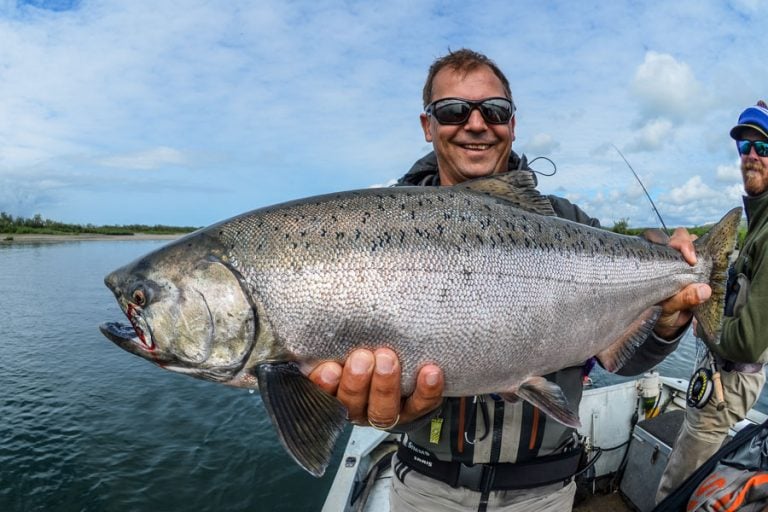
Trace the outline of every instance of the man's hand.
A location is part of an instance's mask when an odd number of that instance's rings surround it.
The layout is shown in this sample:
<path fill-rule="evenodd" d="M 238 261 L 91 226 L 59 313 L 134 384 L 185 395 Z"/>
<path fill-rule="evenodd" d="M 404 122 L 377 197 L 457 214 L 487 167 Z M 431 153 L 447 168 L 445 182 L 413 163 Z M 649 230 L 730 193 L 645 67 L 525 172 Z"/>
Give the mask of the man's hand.
<path fill-rule="evenodd" d="M 705 302 L 711 295 L 711 289 L 708 285 L 701 283 L 695 283 L 687 286 L 675 295 L 662 302 L 662 313 L 654 329 L 657 336 L 664 339 L 673 339 L 680 335 L 680 329 L 689 323 L 692 316 L 691 309 L 696 306 Z M 680 251 L 685 261 L 692 265 L 696 264 L 696 256 L 693 241 L 697 238 L 683 228 L 677 228 L 668 242 L 669 246 Z M 643 234 L 649 240 L 656 243 L 664 243 L 664 240 L 660 239 L 658 231 L 649 231 Z"/>
<path fill-rule="evenodd" d="M 443 374 L 439 367 L 430 364 L 421 368 L 418 374 L 414 393 L 403 400 L 400 389 L 401 370 L 398 358 L 391 349 L 381 348 L 373 352 L 362 349 L 353 351 L 343 365 L 333 362 L 325 362 L 313 369 L 309 376 L 310 380 L 343 403 L 348 411 L 348 419 L 354 423 L 362 425 L 374 424 L 380 426 L 391 426 L 408 423 L 437 408 L 442 402 L 442 395 L 444 384 Z"/>

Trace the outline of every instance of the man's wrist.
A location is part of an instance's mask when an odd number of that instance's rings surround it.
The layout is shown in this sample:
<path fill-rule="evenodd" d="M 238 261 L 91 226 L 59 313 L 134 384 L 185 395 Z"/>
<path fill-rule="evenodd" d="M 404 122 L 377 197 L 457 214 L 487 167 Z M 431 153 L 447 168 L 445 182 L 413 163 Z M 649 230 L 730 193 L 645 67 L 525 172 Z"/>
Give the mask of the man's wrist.
<path fill-rule="evenodd" d="M 690 321 L 681 327 L 673 328 L 675 327 L 667 327 L 657 328 L 652 331 L 653 338 L 659 343 L 667 345 L 670 344 L 678 343 L 690 326 Z"/>

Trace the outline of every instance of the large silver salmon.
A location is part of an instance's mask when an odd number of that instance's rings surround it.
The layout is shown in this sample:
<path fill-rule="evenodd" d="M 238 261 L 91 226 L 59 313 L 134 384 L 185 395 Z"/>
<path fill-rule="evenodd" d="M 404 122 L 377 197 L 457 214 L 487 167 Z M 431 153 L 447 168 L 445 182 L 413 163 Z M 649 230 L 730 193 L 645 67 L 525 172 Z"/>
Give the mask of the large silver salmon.
<path fill-rule="evenodd" d="M 303 375 L 319 361 L 343 361 L 354 348 L 389 346 L 401 357 L 403 394 L 411 393 L 418 369 L 429 361 L 445 371 L 445 396 L 467 396 L 492 392 L 523 398 L 565 424 L 580 425 L 559 387 L 540 376 L 580 363 L 595 355 L 608 370 L 618 370 L 653 328 L 661 308 L 655 305 L 694 281 L 711 284 L 714 296 L 695 313 L 708 343 L 718 343 L 727 260 L 734 247 L 742 210 L 735 208 L 696 243 L 698 263 L 690 267 L 673 248 L 555 218 L 549 201 L 535 191 L 530 173 L 514 172 L 449 187 L 368 189 L 309 198 L 252 211 L 187 235 L 111 273 L 105 280 L 132 325 L 105 322 L 100 330 L 122 348 L 170 370 L 234 386 L 258 388 L 283 445 L 300 465 L 315 475 L 323 474 L 347 415 L 341 403 L 318 389 Z"/>

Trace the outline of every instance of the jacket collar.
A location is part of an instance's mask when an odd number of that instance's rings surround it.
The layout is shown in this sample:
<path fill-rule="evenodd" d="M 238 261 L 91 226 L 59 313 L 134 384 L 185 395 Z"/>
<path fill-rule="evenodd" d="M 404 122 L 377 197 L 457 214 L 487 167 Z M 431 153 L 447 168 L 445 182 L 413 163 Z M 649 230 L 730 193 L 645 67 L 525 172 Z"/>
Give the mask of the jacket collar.
<path fill-rule="evenodd" d="M 415 162 L 407 173 L 397 181 L 397 186 L 407 185 L 426 186 L 440 186 L 437 161 L 434 150 Z M 527 160 L 526 155 L 519 156 L 511 150 L 508 162 L 508 170 L 530 170 Z"/>
<path fill-rule="evenodd" d="M 753 230 L 753 222 L 765 222 L 766 218 L 768 215 L 768 191 L 766 191 L 757 196 L 743 196 L 743 201 L 749 230 Z"/>

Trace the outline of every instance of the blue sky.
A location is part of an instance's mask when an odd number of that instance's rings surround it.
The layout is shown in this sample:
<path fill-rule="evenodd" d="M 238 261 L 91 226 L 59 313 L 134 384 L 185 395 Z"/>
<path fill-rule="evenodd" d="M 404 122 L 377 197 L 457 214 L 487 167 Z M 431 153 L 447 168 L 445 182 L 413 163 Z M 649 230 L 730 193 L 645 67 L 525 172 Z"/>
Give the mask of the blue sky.
<path fill-rule="evenodd" d="M 515 150 L 532 159 L 543 155 L 557 163 L 557 175 L 539 178 L 541 190 L 567 197 L 607 225 L 626 218 L 632 226 L 659 225 L 642 191 L 612 145 L 618 146 L 644 181 L 669 226 L 712 222 L 741 201 L 742 190 L 735 147 L 728 134 L 742 109 L 768 96 L 768 71 L 765 65 L 765 0 L 648 2 L 630 1 L 435 1 L 343 2 L 316 0 L 0 0 L 0 212 L 87 224 L 164 224 L 202 226 L 261 206 L 312 195 L 391 183 L 430 149 L 420 129 L 421 91 L 429 64 L 448 50 L 469 47 L 491 56 L 508 75 L 518 109 Z M 541 159 L 533 167 L 548 174 L 552 167 Z"/>

